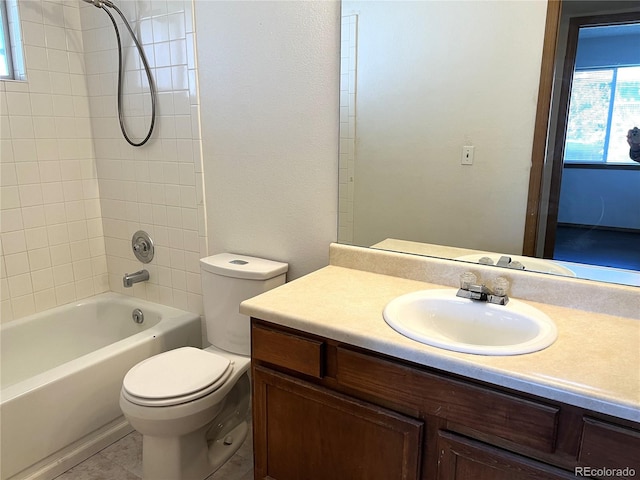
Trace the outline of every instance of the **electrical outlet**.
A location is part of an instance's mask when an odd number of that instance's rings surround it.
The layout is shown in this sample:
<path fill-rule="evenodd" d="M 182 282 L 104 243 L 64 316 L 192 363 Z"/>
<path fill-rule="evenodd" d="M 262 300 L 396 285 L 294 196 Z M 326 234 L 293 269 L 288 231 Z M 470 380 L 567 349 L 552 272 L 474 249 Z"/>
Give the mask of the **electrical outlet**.
<path fill-rule="evenodd" d="M 461 164 L 464 165 L 471 165 L 473 164 L 474 152 L 474 146 L 463 146 L 462 151 L 461 160 Z"/>

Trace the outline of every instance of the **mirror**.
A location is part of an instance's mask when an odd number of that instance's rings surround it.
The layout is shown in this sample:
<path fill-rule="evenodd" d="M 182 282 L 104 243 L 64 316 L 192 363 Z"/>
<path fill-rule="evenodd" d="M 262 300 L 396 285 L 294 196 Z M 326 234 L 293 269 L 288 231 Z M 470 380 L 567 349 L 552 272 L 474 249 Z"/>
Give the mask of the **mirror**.
<path fill-rule="evenodd" d="M 529 181 L 532 174 L 532 144 L 534 157 L 541 144 L 536 131 L 541 62 L 554 65 L 554 49 L 544 51 L 547 2 L 457 1 L 342 1 L 342 23 L 339 209 L 339 242 L 438 257 L 497 263 L 502 256 L 510 256 L 513 266 L 556 274 L 567 274 L 604 281 L 640 285 L 640 272 L 567 262 L 533 259 L 521 255 L 531 242 Z M 544 191 L 540 191 L 539 205 L 544 205 Z M 547 132 L 541 138 L 544 150 Z"/>

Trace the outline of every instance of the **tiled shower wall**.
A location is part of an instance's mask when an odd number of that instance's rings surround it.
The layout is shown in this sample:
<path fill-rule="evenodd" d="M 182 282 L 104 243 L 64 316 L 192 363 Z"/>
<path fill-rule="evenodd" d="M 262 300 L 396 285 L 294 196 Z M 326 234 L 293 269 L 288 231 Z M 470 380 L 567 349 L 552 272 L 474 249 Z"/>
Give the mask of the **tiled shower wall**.
<path fill-rule="evenodd" d="M 1 270 L 2 322 L 105 291 L 108 287 L 107 267 L 100 210 L 99 193 L 91 136 L 90 114 L 84 72 L 79 10 L 77 4 L 29 0 L 19 2 L 27 76 L 27 82 L 0 82 L 0 157 L 2 254 L 0 260 Z"/>
<path fill-rule="evenodd" d="M 140 148 L 132 147 L 123 139 L 116 117 L 118 56 L 113 28 L 107 14 L 85 3 L 80 7 L 85 49 L 86 75 L 92 115 L 93 135 L 101 201 L 110 290 L 116 291 L 198 313 L 202 311 L 199 258 L 206 255 L 206 237 L 195 55 L 192 1 L 122 1 L 117 4 L 128 18 L 146 53 L 158 91 L 156 127 L 151 141 Z M 150 102 L 146 77 L 136 49 L 126 30 L 121 28 L 126 68 L 123 103 L 127 127 L 137 141 L 144 137 L 150 121 Z M 149 232 L 155 244 L 155 257 L 151 264 L 144 265 L 136 260 L 131 250 L 131 236 L 140 229 Z M 143 268 L 150 272 L 150 280 L 125 289 L 122 285 L 123 275 Z"/>
<path fill-rule="evenodd" d="M 357 40 L 358 14 L 342 15 L 341 24 L 341 55 L 340 98 L 340 143 L 339 166 L 339 216 L 338 241 L 342 243 L 353 243 L 354 201 L 354 191 L 356 135 L 356 99 L 357 77 Z"/>
<path fill-rule="evenodd" d="M 20 2 L 27 71 L 27 82 L 0 82 L 1 106 L 2 260 L 2 322 L 111 289 L 199 313 L 202 309 L 198 259 L 206 253 L 206 243 L 192 13 L 192 2 L 124 2 L 120 5 L 144 45 L 158 88 L 158 115 L 155 132 L 149 144 L 139 148 L 129 147 L 120 134 L 116 113 L 117 63 L 116 42 L 110 20 L 104 12 L 79 0 L 55 1 L 28 0 Z M 128 32 L 121 30 L 127 69 L 123 89 L 127 125 L 136 141 L 143 135 L 149 120 L 149 96 Z M 156 259 L 146 267 L 151 275 L 150 281 L 125 290 L 122 286 L 122 274 L 143 268 L 130 251 L 131 234 L 140 229 L 148 230 L 156 244 Z"/>

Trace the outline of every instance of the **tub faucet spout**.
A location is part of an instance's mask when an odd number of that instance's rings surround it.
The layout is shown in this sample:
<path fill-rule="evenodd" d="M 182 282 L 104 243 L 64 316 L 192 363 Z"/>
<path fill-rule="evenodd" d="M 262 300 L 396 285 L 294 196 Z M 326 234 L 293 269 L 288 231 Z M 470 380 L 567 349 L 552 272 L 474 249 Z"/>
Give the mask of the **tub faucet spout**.
<path fill-rule="evenodd" d="M 137 272 L 129 274 L 125 273 L 123 280 L 123 286 L 126 288 L 132 287 L 136 283 L 149 280 L 149 272 L 144 269 Z"/>

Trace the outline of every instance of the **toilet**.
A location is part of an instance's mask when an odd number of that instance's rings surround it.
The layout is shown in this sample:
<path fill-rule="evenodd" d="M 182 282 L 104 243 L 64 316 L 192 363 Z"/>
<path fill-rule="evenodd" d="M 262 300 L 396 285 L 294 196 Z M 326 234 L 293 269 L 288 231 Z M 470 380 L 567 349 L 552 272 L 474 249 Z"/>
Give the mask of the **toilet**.
<path fill-rule="evenodd" d="M 288 268 L 288 264 L 252 257 L 224 253 L 200 259 L 202 289 L 207 338 L 212 345 L 204 349 L 184 347 L 162 353 L 144 360 L 131 368 L 124 378 L 120 398 L 121 410 L 134 429 L 143 435 L 143 474 L 145 480 L 203 480 L 226 462 L 242 444 L 249 430 L 250 392 L 249 370 L 250 364 L 250 318 L 237 312 L 242 301 L 283 284 Z"/>

